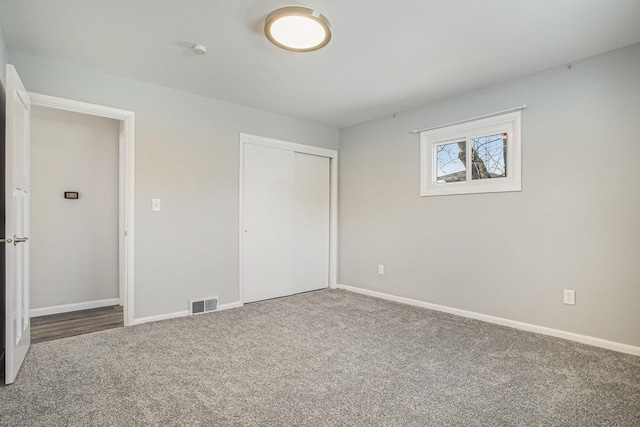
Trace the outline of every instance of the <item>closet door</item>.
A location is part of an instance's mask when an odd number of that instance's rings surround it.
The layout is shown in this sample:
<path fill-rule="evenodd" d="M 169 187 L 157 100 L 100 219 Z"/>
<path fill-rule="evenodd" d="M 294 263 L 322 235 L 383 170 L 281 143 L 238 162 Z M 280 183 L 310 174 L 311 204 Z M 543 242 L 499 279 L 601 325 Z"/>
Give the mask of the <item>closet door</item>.
<path fill-rule="evenodd" d="M 329 229 L 330 207 L 330 158 L 296 152 L 294 156 L 294 191 L 293 198 L 294 202 L 293 219 L 293 274 L 292 293 L 299 293 L 328 287 L 329 275 Z"/>
<path fill-rule="evenodd" d="M 288 295 L 292 294 L 293 252 L 294 172 L 294 152 L 285 150 L 249 144 L 244 144 L 243 208 L 243 282 L 244 302 L 250 302 Z"/>

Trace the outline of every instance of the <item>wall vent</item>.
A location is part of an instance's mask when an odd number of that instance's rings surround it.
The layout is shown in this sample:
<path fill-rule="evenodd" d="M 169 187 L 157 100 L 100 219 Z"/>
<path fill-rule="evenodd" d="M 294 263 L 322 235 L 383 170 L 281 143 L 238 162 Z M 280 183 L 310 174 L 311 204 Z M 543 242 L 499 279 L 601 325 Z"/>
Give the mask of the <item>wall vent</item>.
<path fill-rule="evenodd" d="M 190 314 L 192 315 L 205 313 L 217 310 L 218 302 L 218 297 L 209 297 L 211 298 L 199 299 L 189 299 L 190 305 Z"/>

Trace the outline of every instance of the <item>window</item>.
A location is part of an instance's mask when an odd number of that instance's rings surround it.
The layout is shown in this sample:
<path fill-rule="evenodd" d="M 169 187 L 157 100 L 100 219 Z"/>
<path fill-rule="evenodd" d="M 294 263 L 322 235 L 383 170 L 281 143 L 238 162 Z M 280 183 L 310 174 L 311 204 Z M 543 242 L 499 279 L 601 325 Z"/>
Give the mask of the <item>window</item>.
<path fill-rule="evenodd" d="M 517 191 L 521 191 L 520 156 L 520 112 L 516 112 L 421 132 L 421 196 Z"/>

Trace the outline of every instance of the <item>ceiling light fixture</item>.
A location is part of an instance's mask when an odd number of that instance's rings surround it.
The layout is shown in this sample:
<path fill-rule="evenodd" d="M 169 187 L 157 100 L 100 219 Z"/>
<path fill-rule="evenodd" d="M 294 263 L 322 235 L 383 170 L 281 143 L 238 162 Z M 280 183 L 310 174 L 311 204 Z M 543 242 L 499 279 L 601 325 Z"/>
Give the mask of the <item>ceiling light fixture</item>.
<path fill-rule="evenodd" d="M 328 19 L 318 11 L 305 6 L 287 6 L 275 10 L 266 17 L 264 30 L 267 38 L 277 46 L 290 51 L 303 52 L 313 51 L 323 47 L 331 40 L 331 32 L 330 23 Z"/>

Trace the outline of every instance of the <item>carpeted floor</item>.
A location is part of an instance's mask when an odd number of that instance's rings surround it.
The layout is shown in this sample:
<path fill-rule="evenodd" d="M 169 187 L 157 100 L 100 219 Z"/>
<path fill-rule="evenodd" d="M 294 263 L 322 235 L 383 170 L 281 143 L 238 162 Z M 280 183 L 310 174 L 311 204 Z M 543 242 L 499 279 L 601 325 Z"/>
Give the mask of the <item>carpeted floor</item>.
<path fill-rule="evenodd" d="M 209 426 L 444 426 L 448 425 L 481 426 L 640 426 L 640 358 L 624 354 L 338 290 L 326 290 L 246 305 L 242 308 L 106 331 L 33 345 L 14 385 L 0 388 L 0 421 L 1 425 L 172 426 L 196 425 Z"/>

